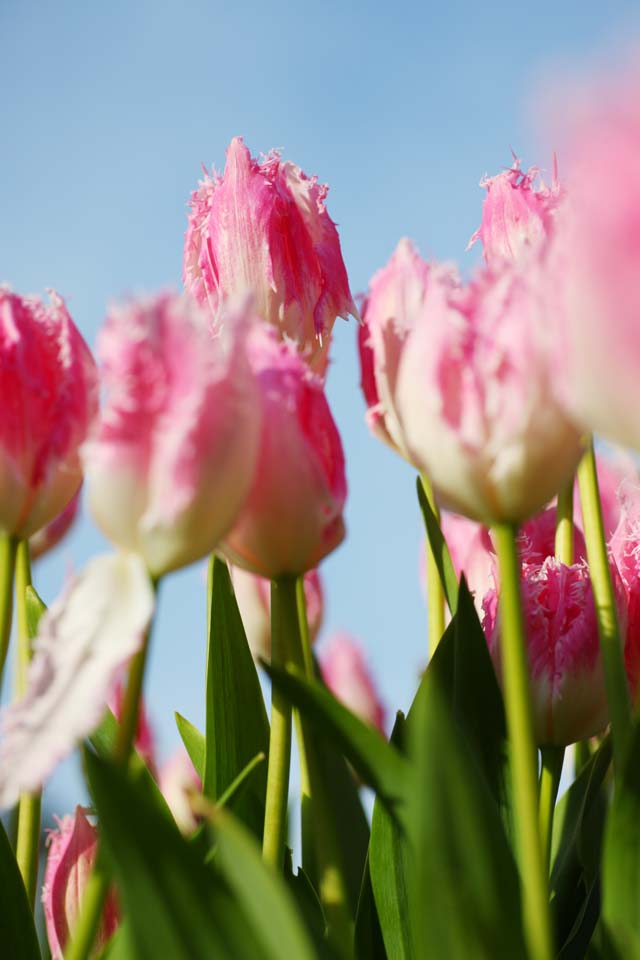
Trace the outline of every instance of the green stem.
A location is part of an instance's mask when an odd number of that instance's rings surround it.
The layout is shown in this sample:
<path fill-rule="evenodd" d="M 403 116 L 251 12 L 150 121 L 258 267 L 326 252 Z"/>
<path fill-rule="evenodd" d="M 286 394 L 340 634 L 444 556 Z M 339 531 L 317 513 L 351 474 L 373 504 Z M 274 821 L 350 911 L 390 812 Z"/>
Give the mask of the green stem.
<path fill-rule="evenodd" d="M 573 476 L 570 482 L 560 493 L 557 498 L 556 519 L 555 550 L 556 558 L 562 563 L 568 566 L 572 566 L 574 559 L 574 535 L 573 512 Z"/>
<path fill-rule="evenodd" d="M 16 846 L 16 858 L 23 880 L 31 908 L 34 910 L 38 871 L 41 811 L 41 790 L 30 794 L 24 793 L 20 795 L 18 805 L 18 822 Z M 31 570 L 28 541 L 20 541 L 17 546 L 15 571 L 18 630 L 18 655 L 16 677 L 16 697 L 21 698 L 26 694 L 28 671 L 32 655 L 31 637 L 29 633 L 27 613 L 26 594 L 27 587 L 31 585 Z"/>
<path fill-rule="evenodd" d="M 604 667 L 613 745 L 614 768 L 618 773 L 622 768 L 631 731 L 631 704 L 624 663 L 622 644 L 604 531 L 599 493 L 594 449 L 592 440 L 578 468 L 578 475 L 585 539 Z"/>
<path fill-rule="evenodd" d="M 14 537 L 4 534 L 0 534 L 0 690 L 2 682 L 2 677 L 10 641 L 13 612 L 13 587 L 16 559 L 17 541 Z"/>
<path fill-rule="evenodd" d="M 576 778 L 582 770 L 584 766 L 588 763 L 591 758 L 591 752 L 590 745 L 588 740 L 584 740 L 575 744 L 574 751 L 574 774 Z"/>
<path fill-rule="evenodd" d="M 500 574 L 500 602 L 502 674 L 510 752 L 510 759 L 516 833 L 522 888 L 525 934 L 531 960 L 551 960 L 553 953 L 547 879 L 538 825 L 537 754 L 533 731 L 533 718 L 526 644 L 520 592 L 520 566 L 516 545 L 516 528 L 508 524 L 499 524 L 494 527 Z"/>
<path fill-rule="evenodd" d="M 87 960 L 90 956 L 101 921 L 105 902 L 110 888 L 111 876 L 98 850 L 98 856 L 88 879 L 82 898 L 81 907 L 69 946 L 65 952 L 65 960 Z M 116 741 L 113 750 L 113 759 L 116 765 L 126 771 L 135 739 L 152 627 L 150 623 L 141 650 L 132 658 L 129 668 L 128 680 L 119 721 Z M 158 581 L 153 580 L 153 586 L 157 593 Z"/>
<path fill-rule="evenodd" d="M 547 872 L 549 872 L 550 865 L 554 810 L 563 766 L 565 752 L 564 747 L 553 746 L 541 747 L 541 765 L 539 807 L 540 834 Z"/>
<path fill-rule="evenodd" d="M 428 607 L 427 611 L 428 619 L 428 635 L 429 655 L 433 655 L 444 632 L 445 624 L 445 612 L 444 593 L 435 557 L 427 536 L 426 551 L 427 551 L 426 562 L 427 589 Z M 440 514 L 435 499 L 432 486 L 425 474 L 420 474 L 424 491 L 436 519 L 440 522 Z"/>
<path fill-rule="evenodd" d="M 287 824 L 287 810 L 291 747 L 291 709 L 288 699 L 276 686 L 272 684 L 272 706 L 263 845 L 263 859 L 279 872 L 283 869 Z M 295 597 L 295 580 L 288 578 L 281 578 L 271 582 L 271 662 L 278 667 L 284 668 L 288 659 L 287 638 L 297 626 L 291 619 L 291 597 L 287 603 L 287 594 L 293 595 L 293 610 L 296 614 Z"/>

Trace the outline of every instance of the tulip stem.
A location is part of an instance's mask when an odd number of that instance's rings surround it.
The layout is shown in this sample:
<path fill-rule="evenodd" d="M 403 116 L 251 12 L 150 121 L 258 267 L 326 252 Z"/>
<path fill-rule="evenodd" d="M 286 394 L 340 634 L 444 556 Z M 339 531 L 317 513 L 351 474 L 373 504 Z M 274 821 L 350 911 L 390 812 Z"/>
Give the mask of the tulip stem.
<path fill-rule="evenodd" d="M 428 618 L 428 644 L 430 657 L 434 654 L 438 644 L 444 632 L 445 616 L 444 593 L 437 564 L 430 541 L 427 535 L 426 550 L 427 598 L 428 606 L 427 612 Z M 439 524 L 440 518 L 439 510 L 436 503 L 432 486 L 425 474 L 421 474 L 421 480 L 426 497 Z"/>
<path fill-rule="evenodd" d="M 544 852 L 547 871 L 549 873 L 550 865 L 554 812 L 564 759 L 565 752 L 564 747 L 554 746 L 541 747 L 541 762 L 539 806 L 541 843 Z"/>
<path fill-rule="evenodd" d="M 522 889 L 525 935 L 531 960 L 551 960 L 553 953 L 547 878 L 539 829 L 538 813 L 537 754 L 533 730 L 533 718 L 526 643 L 520 591 L 520 565 L 516 544 L 516 528 L 509 524 L 499 524 L 494 527 L 500 574 L 501 653 L 503 685 L 508 733 L 515 825 Z"/>
<path fill-rule="evenodd" d="M 613 746 L 614 770 L 620 774 L 625 757 L 631 731 L 631 702 L 626 676 L 621 637 L 603 523 L 593 443 L 592 439 L 578 468 L 578 475 L 583 521 L 583 526 L 603 660 Z"/>
<path fill-rule="evenodd" d="M 557 499 L 556 516 L 555 551 L 555 556 L 559 561 L 567 566 L 572 566 L 574 559 L 574 535 L 573 512 L 573 491 L 574 483 L 573 478 L 559 494 Z"/>
<path fill-rule="evenodd" d="M 40 826 L 41 814 L 41 790 L 33 793 L 24 793 L 20 795 L 18 805 L 18 822 L 16 846 L 16 858 L 23 880 L 31 908 L 34 909 L 39 859 Z M 28 670 L 32 655 L 32 648 L 27 615 L 26 590 L 31 584 L 31 570 L 28 541 L 22 540 L 17 545 L 15 564 L 16 600 L 18 627 L 18 658 L 16 676 L 16 697 L 21 698 L 26 694 Z"/>
<path fill-rule="evenodd" d="M 287 698 L 277 686 L 273 683 L 270 737 L 263 843 L 263 860 L 278 871 L 283 870 L 287 825 L 287 810 L 291 747 L 291 707 Z M 289 657 L 287 640 L 293 630 L 297 631 L 297 611 L 295 599 L 295 581 L 287 577 L 271 581 L 271 661 L 274 666 L 284 668 Z M 293 592 L 293 603 L 287 601 L 287 594 Z"/>
<path fill-rule="evenodd" d="M 101 923 L 104 906 L 112 879 L 98 849 L 97 857 L 86 884 L 76 925 L 72 933 L 72 938 L 65 953 L 65 960 L 88 960 Z M 146 665 L 153 623 L 151 623 L 145 635 L 142 647 L 130 662 L 128 680 L 118 726 L 117 736 L 112 755 L 114 763 L 123 770 L 127 770 L 136 734 Z M 157 593 L 159 581 L 153 578 L 152 585 Z"/>
<path fill-rule="evenodd" d="M 13 589 L 16 561 L 17 541 L 15 537 L 0 533 L 0 689 L 1 691 L 2 677 L 10 641 L 13 613 Z"/>

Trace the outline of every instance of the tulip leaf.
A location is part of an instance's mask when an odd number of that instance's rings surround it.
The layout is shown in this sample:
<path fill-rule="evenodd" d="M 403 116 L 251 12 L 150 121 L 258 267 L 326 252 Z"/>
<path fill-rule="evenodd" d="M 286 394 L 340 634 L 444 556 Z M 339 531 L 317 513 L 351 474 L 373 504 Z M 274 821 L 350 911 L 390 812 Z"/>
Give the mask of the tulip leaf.
<path fill-rule="evenodd" d="M 217 557 L 213 561 L 211 585 L 211 605 L 207 657 L 206 706 L 206 739 L 203 784 L 203 793 L 215 802 L 258 753 L 269 754 L 269 725 L 257 671 L 249 648 L 226 563 Z M 263 763 L 251 778 L 236 807 L 235 813 L 260 838 L 263 829 L 267 766 Z"/>
<path fill-rule="evenodd" d="M 389 960 L 409 960 L 417 957 L 411 912 L 407 887 L 410 855 L 406 838 L 396 822 L 389 814 L 380 801 L 376 800 L 373 813 L 369 854 L 369 870 L 379 924 Z M 390 741 L 401 749 L 403 748 L 405 717 L 398 713 Z"/>
<path fill-rule="evenodd" d="M 177 727 L 182 741 L 196 772 L 202 781 L 203 776 L 205 756 L 205 737 L 194 725 L 179 713 L 174 714 Z"/>
<path fill-rule="evenodd" d="M 2 956 L 16 960 L 40 960 L 41 956 L 33 919 L 23 881 L 18 866 L 2 823 L 0 823 L 0 888 L 2 892 L 0 899 L 0 945 Z"/>
<path fill-rule="evenodd" d="M 317 682 L 310 682 L 298 671 L 291 667 L 285 670 L 265 664 L 265 668 L 274 683 L 300 711 L 319 735 L 329 737 L 344 754 L 365 783 L 369 784 L 395 814 L 402 815 L 410 774 L 409 764 L 396 749 L 385 740 L 376 729 L 360 720 L 331 694 L 326 687 Z"/>
<path fill-rule="evenodd" d="M 606 825 L 603 855 L 603 894 L 602 914 L 604 922 L 620 953 L 628 960 L 640 959 L 640 721 L 636 721 L 622 776 L 616 786 L 616 790 Z"/>
<path fill-rule="evenodd" d="M 521 926 L 519 879 L 516 866 L 505 834 L 499 810 L 458 722 L 453 708 L 435 683 L 425 684 L 423 695 L 415 702 L 409 739 L 416 780 L 411 796 L 410 816 L 414 853 L 409 906 L 416 918 L 417 957 L 476 958 L 480 960 L 512 960 L 526 955 Z"/>
<path fill-rule="evenodd" d="M 355 960 L 388 960 L 383 939 L 371 882 L 369 859 L 367 854 L 356 916 L 354 946 L 354 952 Z"/>
<path fill-rule="evenodd" d="M 27 585 L 25 595 L 25 603 L 28 632 L 29 637 L 33 639 L 37 634 L 41 617 L 46 612 L 47 608 L 37 592 L 32 585 Z"/>
<path fill-rule="evenodd" d="M 90 788 L 100 819 L 102 838 L 130 926 L 137 960 L 210 960 L 211 956 L 232 957 L 236 960 L 271 960 L 268 947 L 253 935 L 253 926 L 222 878 L 201 861 L 197 853 L 181 835 L 174 823 L 163 816 L 142 785 L 128 778 L 112 763 L 85 750 L 85 761 Z"/>
<path fill-rule="evenodd" d="M 421 478 L 417 476 L 416 481 L 418 498 L 430 547 L 435 560 L 436 565 L 450 612 L 453 616 L 457 610 L 458 598 L 458 580 L 448 547 L 437 518 L 426 496 Z"/>

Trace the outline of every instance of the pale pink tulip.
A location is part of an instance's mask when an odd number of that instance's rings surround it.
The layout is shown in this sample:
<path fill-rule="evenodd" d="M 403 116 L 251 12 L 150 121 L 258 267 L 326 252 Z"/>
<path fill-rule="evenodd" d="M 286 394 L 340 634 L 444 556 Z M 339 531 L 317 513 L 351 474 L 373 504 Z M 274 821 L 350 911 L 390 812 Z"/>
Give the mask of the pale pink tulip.
<path fill-rule="evenodd" d="M 498 271 L 484 270 L 467 286 L 454 288 L 449 280 L 429 283 L 423 311 L 404 345 L 396 387 L 396 405 L 406 445 L 413 461 L 429 476 L 444 506 L 484 523 L 520 522 L 544 506 L 571 477 L 582 452 L 580 433 L 566 416 L 555 396 L 536 265 L 529 262 L 526 275 L 515 266 L 504 261 Z"/>
<path fill-rule="evenodd" d="M 640 125 L 639 70 L 636 64 L 624 74 L 606 76 L 601 82 L 583 84 L 580 96 L 566 98 L 560 112 L 554 104 L 559 137 L 566 159 L 569 202 L 563 212 L 564 232 L 558 245 L 556 269 L 551 279 L 552 295 L 556 298 L 560 332 L 566 338 L 560 357 L 568 365 L 568 370 L 559 369 L 559 377 L 567 381 L 567 403 L 584 427 L 626 445 L 640 448 L 640 419 L 637 414 L 640 403 L 640 278 L 638 267 L 640 260 Z"/>
<path fill-rule="evenodd" d="M 525 172 L 521 170 L 521 161 L 515 156 L 512 166 L 496 176 L 483 178 L 480 185 L 487 190 L 483 206 L 481 225 L 471 238 L 468 247 L 472 246 L 477 240 L 481 240 L 485 261 L 490 265 L 498 265 L 501 260 L 522 261 L 532 254 L 537 254 L 553 229 L 553 218 L 562 196 L 555 168 L 551 188 L 546 187 L 540 178 L 538 168 L 533 167 Z"/>
<path fill-rule="evenodd" d="M 354 638 L 345 632 L 335 633 L 324 647 L 320 655 L 320 667 L 324 681 L 335 697 L 362 719 L 384 733 L 385 710 L 370 673 L 363 650 Z"/>
<path fill-rule="evenodd" d="M 74 816 L 66 816 L 61 820 L 57 820 L 57 830 L 50 830 L 47 839 L 48 849 L 42 898 L 43 902 L 47 936 L 53 960 L 63 960 L 64 951 L 70 939 L 79 914 L 83 895 L 96 858 L 98 843 L 98 831 L 86 817 L 86 811 L 77 805 Z M 91 956 L 97 957 L 117 928 L 119 921 L 119 907 L 113 889 L 107 896 Z"/>
<path fill-rule="evenodd" d="M 278 329 L 281 337 L 291 339 L 320 373 L 326 368 L 328 343 L 336 316 L 358 315 L 350 293 L 336 228 L 325 208 L 327 189 L 290 162 L 284 162 L 275 150 L 261 162 L 253 159 L 240 137 L 234 138 L 229 145 L 224 175 L 208 174 L 191 197 L 191 210 L 184 251 L 184 284 L 202 303 L 208 301 L 215 314 L 226 297 L 252 292 L 259 315 Z"/>
<path fill-rule="evenodd" d="M 159 787 L 168 805 L 181 832 L 186 835 L 193 833 L 199 823 L 189 801 L 189 793 L 194 791 L 199 793 L 202 788 L 201 781 L 184 747 L 180 746 L 160 768 Z"/>
<path fill-rule="evenodd" d="M 254 656 L 268 661 L 271 656 L 270 581 L 237 567 L 231 567 L 231 573 L 234 590 L 249 645 Z M 311 642 L 315 641 L 322 623 L 323 611 L 323 592 L 318 570 L 312 570 L 304 575 L 304 588 L 308 623 Z"/>
<path fill-rule="evenodd" d="M 0 286 L 0 396 L 3 400 L 0 421 L 0 531 L 26 539 L 50 522 L 64 509 L 80 487 L 82 476 L 79 448 L 84 441 L 97 408 L 97 374 L 91 353 L 68 313 L 62 299 L 52 290 L 48 306 L 36 297 L 21 297 Z"/>
<path fill-rule="evenodd" d="M 218 316 L 217 327 L 211 332 L 207 315 L 190 298 L 166 294 L 112 309 L 98 341 L 107 401 L 95 436 L 85 449 L 88 501 L 98 525 L 117 546 L 140 553 L 154 576 L 185 565 L 209 553 L 232 525 L 252 482 L 258 443 L 260 411 L 255 384 L 246 357 L 246 329 L 254 317 L 247 304 Z"/>
<path fill-rule="evenodd" d="M 536 742 L 541 745 L 566 745 L 602 732 L 608 722 L 608 707 L 595 608 L 587 564 L 583 560 L 569 567 L 549 556 L 543 563 L 523 564 L 521 585 L 528 649 Z M 484 626 L 497 674 L 501 678 L 500 628 L 497 591 L 492 588 L 484 598 Z M 611 563 L 621 625 L 626 626 L 626 604 L 623 586 L 616 567 Z"/>
<path fill-rule="evenodd" d="M 250 357 L 259 385 L 262 409 L 262 432 L 254 482 L 235 524 L 223 541 L 222 550 L 232 563 L 269 579 L 284 575 L 298 575 L 312 569 L 343 540 L 345 531 L 342 514 L 347 493 L 344 458 L 340 436 L 330 411 L 320 380 L 312 374 L 292 344 L 278 341 L 272 327 L 262 325 L 253 331 L 250 341 Z"/>
<path fill-rule="evenodd" d="M 79 489 L 60 514 L 30 537 L 29 542 L 30 555 L 32 560 L 40 558 L 60 543 L 67 534 L 75 522 L 79 511 L 80 499 L 80 491 Z"/>

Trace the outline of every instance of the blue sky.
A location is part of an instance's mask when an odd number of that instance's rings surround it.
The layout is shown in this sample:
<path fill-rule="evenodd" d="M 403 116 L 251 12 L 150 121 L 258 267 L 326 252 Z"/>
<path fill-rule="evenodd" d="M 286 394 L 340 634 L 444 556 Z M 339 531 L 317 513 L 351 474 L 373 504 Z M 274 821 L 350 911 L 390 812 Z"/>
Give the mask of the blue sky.
<path fill-rule="evenodd" d="M 482 198 L 479 179 L 509 163 L 511 146 L 528 163 L 550 168 L 550 157 L 537 151 L 531 104 L 540 83 L 552 91 L 563 70 L 609 57 L 639 31 L 638 3 L 540 2 L 534 5 L 471 2 L 382 4 L 328 2 L 318 5 L 143 0 L 107 4 L 36 0 L 0 0 L 0 93 L 2 144 L 0 151 L 0 277 L 21 293 L 59 289 L 88 341 L 93 344 L 109 299 L 179 283 L 187 200 L 199 177 L 201 162 L 222 168 L 228 140 L 241 133 L 254 155 L 281 146 L 285 156 L 330 185 L 328 210 L 338 223 L 353 292 L 364 290 L 371 274 L 387 260 L 401 235 L 411 236 L 426 257 L 460 259 L 469 269 L 478 254 L 465 254 L 466 242 L 478 223 Z M 367 434 L 355 349 L 355 324 L 337 321 L 327 390 L 345 445 L 350 490 L 347 541 L 323 566 L 327 603 L 325 635 L 334 627 L 352 631 L 365 645 L 390 711 L 408 706 L 426 653 L 426 615 L 417 573 L 421 533 L 412 470 Z M 204 601 L 200 567 L 173 576 L 165 585 L 149 674 L 148 703 L 163 754 L 176 744 L 173 710 L 203 723 Z M 62 547 L 36 568 L 36 585 L 47 601 L 56 596 L 65 573 L 103 545 L 87 517 Z M 53 785 L 53 804 L 61 814 L 75 802 L 76 776 L 70 768 Z"/>

